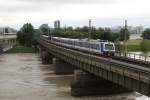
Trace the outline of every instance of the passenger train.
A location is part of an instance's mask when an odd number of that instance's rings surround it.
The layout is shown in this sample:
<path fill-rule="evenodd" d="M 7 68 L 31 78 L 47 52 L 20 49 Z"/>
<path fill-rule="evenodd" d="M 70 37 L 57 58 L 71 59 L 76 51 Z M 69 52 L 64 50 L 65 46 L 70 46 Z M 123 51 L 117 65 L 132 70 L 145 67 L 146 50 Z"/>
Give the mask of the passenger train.
<path fill-rule="evenodd" d="M 66 38 L 56 37 L 52 37 L 51 40 L 55 42 L 59 43 L 63 45 L 68 46 L 75 48 L 84 50 L 89 51 L 94 53 L 108 55 L 114 55 L 115 51 L 115 47 L 114 43 L 102 40 L 92 40 L 88 41 L 87 39 L 76 39 Z M 48 38 L 47 36 L 46 38 Z"/>

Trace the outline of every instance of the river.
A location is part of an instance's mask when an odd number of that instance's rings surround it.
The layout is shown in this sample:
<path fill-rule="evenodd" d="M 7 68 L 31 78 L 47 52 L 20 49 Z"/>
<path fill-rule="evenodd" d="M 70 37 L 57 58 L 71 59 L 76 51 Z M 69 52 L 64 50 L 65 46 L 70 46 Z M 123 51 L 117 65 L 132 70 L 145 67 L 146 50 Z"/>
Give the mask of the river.
<path fill-rule="evenodd" d="M 150 100 L 150 98 L 147 97 L 135 92 L 112 95 L 102 96 L 94 96 L 78 97 L 74 97 L 70 96 L 70 83 L 73 79 L 73 75 L 55 75 L 53 71 L 53 65 L 45 65 L 41 64 L 41 61 L 38 54 L 3 54 L 1 55 L 0 56 L 0 100 Z"/>

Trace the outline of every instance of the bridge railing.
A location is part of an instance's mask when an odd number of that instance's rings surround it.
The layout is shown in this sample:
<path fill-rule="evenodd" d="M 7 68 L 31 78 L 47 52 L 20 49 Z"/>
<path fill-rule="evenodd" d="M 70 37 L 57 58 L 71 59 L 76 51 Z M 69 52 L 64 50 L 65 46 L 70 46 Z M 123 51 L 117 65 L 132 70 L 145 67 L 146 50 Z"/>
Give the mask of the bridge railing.
<path fill-rule="evenodd" d="M 137 60 L 145 62 L 150 63 L 150 56 L 146 56 L 141 54 L 129 53 L 123 54 L 125 53 L 118 52 L 114 54 L 116 55 L 115 56 L 121 57 L 133 60 Z"/>

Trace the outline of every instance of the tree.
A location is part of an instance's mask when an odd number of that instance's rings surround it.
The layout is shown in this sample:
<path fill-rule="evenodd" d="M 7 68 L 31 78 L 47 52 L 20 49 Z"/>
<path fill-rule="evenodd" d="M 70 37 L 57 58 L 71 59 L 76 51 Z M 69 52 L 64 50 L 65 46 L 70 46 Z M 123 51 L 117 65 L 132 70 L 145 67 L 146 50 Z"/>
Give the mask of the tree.
<path fill-rule="evenodd" d="M 53 31 L 53 35 L 57 37 L 61 37 L 72 38 L 81 38 L 79 39 L 88 38 L 89 36 L 89 28 L 86 26 L 82 27 L 77 27 L 74 29 L 71 27 L 66 28 L 64 29 L 65 28 L 55 29 Z M 116 39 L 120 36 L 119 35 L 118 33 L 113 33 L 110 28 L 104 28 L 106 29 L 99 27 L 101 28 L 97 28 L 93 27 L 91 29 L 91 39 L 99 39 L 111 41 L 113 42 L 117 40 Z"/>
<path fill-rule="evenodd" d="M 103 40 L 110 40 L 111 39 L 111 35 L 110 31 L 105 30 L 101 35 L 100 39 L 101 38 Z"/>
<path fill-rule="evenodd" d="M 116 41 L 116 40 L 118 37 L 119 36 L 118 33 L 114 33 L 109 29 L 111 28 L 106 28 L 102 30 L 101 28 L 101 30 L 100 39 L 105 40 L 112 41 L 112 42 Z"/>
<path fill-rule="evenodd" d="M 42 33 L 43 34 L 48 35 L 50 30 L 50 26 L 49 28 L 48 24 L 42 24 L 39 28 L 39 29 Z"/>
<path fill-rule="evenodd" d="M 34 38 L 34 30 L 33 26 L 29 23 L 25 24 L 24 24 L 22 28 L 21 27 L 20 31 L 17 32 L 17 39 L 19 43 L 23 45 L 30 46 L 33 44 Z"/>
<path fill-rule="evenodd" d="M 146 39 L 142 41 L 140 45 L 141 49 L 141 51 L 146 52 L 150 51 L 150 41 Z"/>
<path fill-rule="evenodd" d="M 150 29 L 146 29 L 142 34 L 141 38 L 142 37 L 144 39 L 150 39 Z"/>
<path fill-rule="evenodd" d="M 100 39 L 101 32 L 100 32 L 94 27 L 92 27 L 91 34 L 91 38 L 94 39 Z"/>
<path fill-rule="evenodd" d="M 20 44 L 24 45 L 25 43 L 25 39 L 24 41 L 23 35 L 20 30 L 19 32 L 18 30 L 17 35 L 17 40 Z"/>
<path fill-rule="evenodd" d="M 65 29 L 68 31 L 73 31 L 73 27 L 71 26 L 70 26 Z"/>
<path fill-rule="evenodd" d="M 114 42 L 118 41 L 119 37 L 119 33 L 111 33 L 111 37 L 110 41 Z"/>
<path fill-rule="evenodd" d="M 130 31 L 129 33 L 128 29 L 122 28 L 120 31 L 120 41 L 124 41 L 125 39 L 125 30 L 126 32 L 126 40 L 128 40 L 130 35 Z"/>

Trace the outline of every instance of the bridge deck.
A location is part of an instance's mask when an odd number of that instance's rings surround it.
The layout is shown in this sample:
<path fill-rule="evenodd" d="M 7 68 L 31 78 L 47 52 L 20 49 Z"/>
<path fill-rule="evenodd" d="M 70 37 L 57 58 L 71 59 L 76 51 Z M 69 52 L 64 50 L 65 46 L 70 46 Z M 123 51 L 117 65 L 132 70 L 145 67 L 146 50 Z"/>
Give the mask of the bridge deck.
<path fill-rule="evenodd" d="M 0 40 L 5 39 L 15 39 L 16 37 L 16 35 L 0 35 Z"/>

